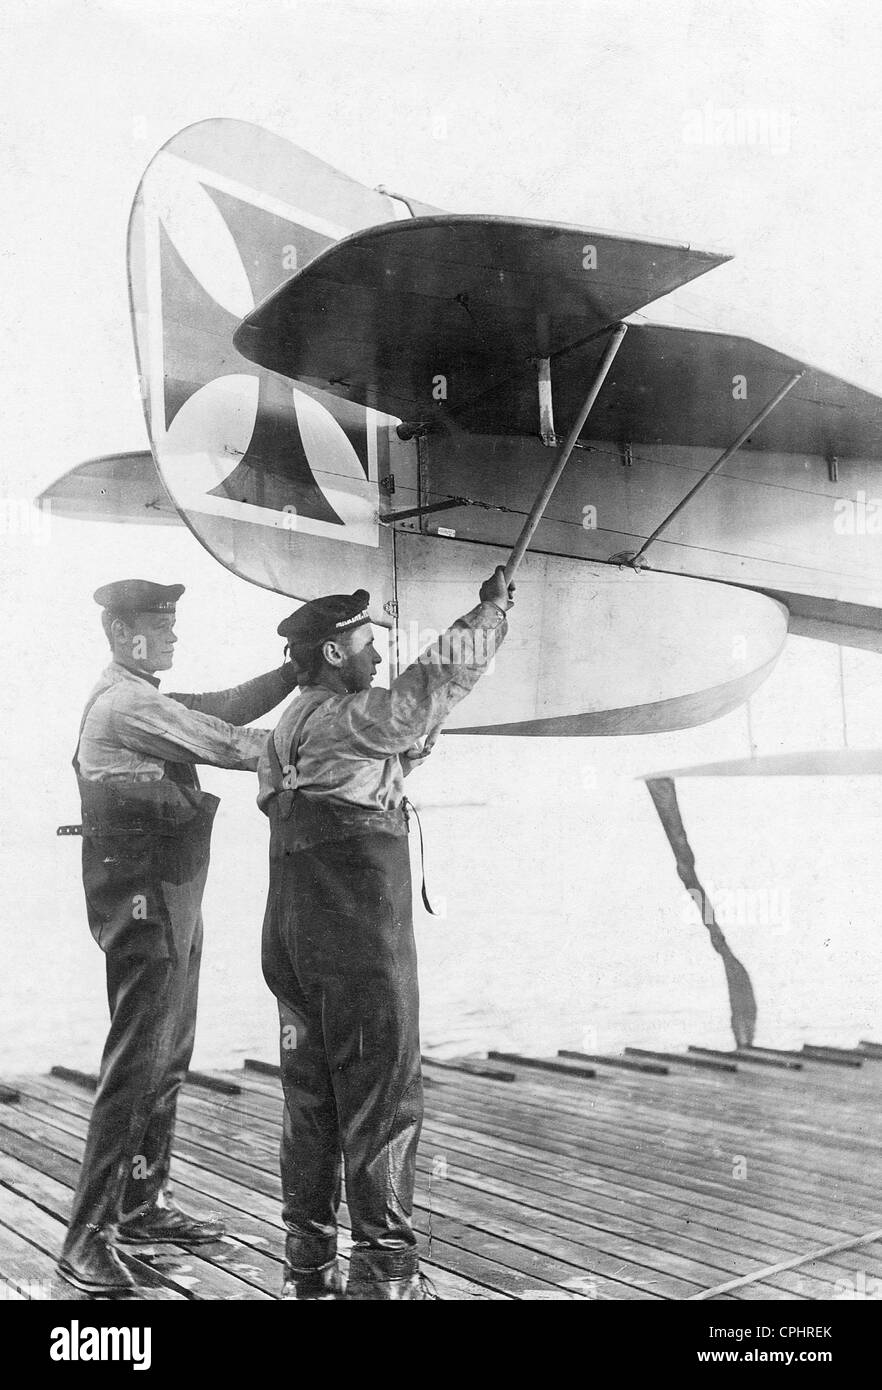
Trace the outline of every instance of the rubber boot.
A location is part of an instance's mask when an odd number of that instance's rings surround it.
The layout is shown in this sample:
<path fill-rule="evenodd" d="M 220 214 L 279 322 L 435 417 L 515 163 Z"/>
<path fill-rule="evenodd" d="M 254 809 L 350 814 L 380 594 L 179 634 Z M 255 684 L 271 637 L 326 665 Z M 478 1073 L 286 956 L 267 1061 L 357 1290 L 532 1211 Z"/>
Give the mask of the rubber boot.
<path fill-rule="evenodd" d="M 111 1296 L 132 1291 L 136 1286 L 136 1282 L 113 1249 L 101 1228 L 90 1223 L 83 1227 L 70 1230 L 65 1241 L 63 1252 L 57 1266 L 59 1273 L 70 1283 L 82 1291 L 98 1296 Z"/>
<path fill-rule="evenodd" d="M 332 1301 L 343 1300 L 345 1293 L 345 1284 L 336 1259 L 319 1268 L 298 1269 L 285 1262 L 281 1296 L 283 1300 L 308 1301 Z"/>
<path fill-rule="evenodd" d="M 346 1297 L 348 1301 L 396 1301 L 403 1300 L 424 1301 L 437 1299 L 437 1295 L 426 1277 L 420 1273 L 417 1250 L 411 1248 L 387 1251 L 373 1249 L 353 1251 Z"/>

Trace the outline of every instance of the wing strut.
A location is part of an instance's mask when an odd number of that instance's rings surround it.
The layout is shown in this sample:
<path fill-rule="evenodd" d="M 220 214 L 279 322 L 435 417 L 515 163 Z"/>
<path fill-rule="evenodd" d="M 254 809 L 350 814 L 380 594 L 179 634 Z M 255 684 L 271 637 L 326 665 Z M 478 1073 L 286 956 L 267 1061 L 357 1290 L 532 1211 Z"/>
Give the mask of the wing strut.
<path fill-rule="evenodd" d="M 563 445 L 550 469 L 512 550 L 504 570 L 506 581 L 510 582 L 515 574 L 540 523 L 551 497 L 606 378 L 627 331 L 627 324 L 619 323 L 613 331 L 588 393 Z M 442 725 L 438 723 L 427 735 L 423 751 L 426 755 L 431 751 L 440 736 Z"/>
<path fill-rule="evenodd" d="M 628 564 L 634 568 L 639 568 L 639 563 L 645 553 L 698 492 L 731 458 L 749 437 L 785 397 L 804 375 L 804 370 L 792 375 L 773 397 L 742 431 L 735 440 L 720 456 L 643 543 L 638 551 L 629 557 L 625 552 L 611 558 L 615 561 Z"/>

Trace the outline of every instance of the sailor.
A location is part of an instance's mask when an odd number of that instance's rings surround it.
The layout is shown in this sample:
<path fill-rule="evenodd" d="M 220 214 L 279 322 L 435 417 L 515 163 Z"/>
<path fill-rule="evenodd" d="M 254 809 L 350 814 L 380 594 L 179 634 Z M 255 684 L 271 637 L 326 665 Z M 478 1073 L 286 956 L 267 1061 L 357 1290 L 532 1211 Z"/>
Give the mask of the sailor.
<path fill-rule="evenodd" d="M 283 1298 L 327 1301 L 344 1296 L 336 1255 L 342 1169 L 354 1241 L 346 1297 L 354 1301 L 419 1300 L 434 1296 L 420 1272 L 412 1216 L 416 1153 L 422 1118 L 417 966 L 413 930 L 404 776 L 426 755 L 422 741 L 476 685 L 505 635 L 513 593 L 501 567 L 480 588 L 479 602 L 385 689 L 371 689 L 378 664 L 365 590 L 309 601 L 279 626 L 298 671 L 301 694 L 286 708 L 259 764 L 259 804 L 271 820 L 270 883 L 263 933 L 263 972 L 278 1002 L 284 1114 L 280 1155 L 286 1244 Z"/>
<path fill-rule="evenodd" d="M 296 676 L 290 663 L 233 689 L 203 695 L 161 694 L 157 674 L 173 665 L 175 608 L 185 586 L 127 580 L 101 586 L 94 595 L 113 656 L 87 701 L 73 763 L 82 800 L 83 879 L 90 930 L 105 956 L 111 1022 L 59 1272 L 75 1286 L 93 1294 L 114 1294 L 133 1287 L 134 1281 L 113 1247 L 113 1239 L 133 1244 L 168 1241 L 187 1246 L 217 1240 L 225 1233 L 221 1222 L 189 1216 L 176 1205 L 167 1186 L 177 1098 L 193 1049 L 202 935 L 201 899 L 208 869 L 210 833 L 219 798 L 200 790 L 194 763 L 254 772 L 269 732 L 241 727 L 275 707 L 293 688 Z"/>

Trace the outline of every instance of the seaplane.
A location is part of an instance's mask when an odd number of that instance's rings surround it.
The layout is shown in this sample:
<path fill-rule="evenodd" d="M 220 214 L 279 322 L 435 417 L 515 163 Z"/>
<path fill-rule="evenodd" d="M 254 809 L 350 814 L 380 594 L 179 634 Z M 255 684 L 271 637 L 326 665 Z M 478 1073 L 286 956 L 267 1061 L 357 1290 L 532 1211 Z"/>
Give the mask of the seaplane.
<path fill-rule="evenodd" d="M 81 463 L 37 499 L 55 515 L 154 525 L 185 525 L 219 563 L 250 583 L 302 600 L 333 590 L 370 589 L 374 622 L 388 630 L 391 671 L 472 603 L 475 584 L 500 563 L 518 580 L 518 609 L 505 651 L 506 682 L 481 683 L 443 731 L 448 735 L 615 736 L 678 730 L 718 718 L 746 702 L 774 668 L 790 632 L 848 646 L 882 651 L 882 601 L 875 526 L 862 525 L 882 454 L 882 398 L 784 351 L 733 332 L 692 327 L 676 309 L 678 290 L 731 258 L 682 244 L 511 217 L 449 213 L 383 187 L 369 189 L 277 135 L 238 120 L 212 118 L 183 129 L 153 157 L 138 187 L 127 232 L 131 320 L 149 447 Z M 687 889 L 700 890 L 676 803 L 676 770 L 649 785 Z M 704 920 L 727 968 L 737 1043 L 752 1040 L 756 1004 L 711 914 Z M 830 772 L 879 771 L 879 755 L 856 759 L 847 749 Z M 751 759 L 728 776 L 763 770 Z M 800 772 L 799 757 L 773 773 Z"/>
<path fill-rule="evenodd" d="M 279 136 L 237 120 L 214 119 L 184 128 L 155 155 L 139 184 L 128 228 L 128 273 L 137 365 L 150 448 L 81 463 L 40 495 L 55 515 L 186 526 L 219 562 L 244 579 L 299 600 L 333 589 L 369 588 L 377 622 L 394 634 L 392 662 L 402 657 L 402 635 L 442 629 L 493 565 L 508 562 L 531 517 L 529 543 L 516 558 L 519 618 L 506 650 L 508 680 L 476 691 L 450 722 L 446 734 L 593 736 L 672 731 L 716 718 L 744 702 L 773 669 L 789 632 L 882 650 L 882 599 L 874 535 L 841 525 L 842 510 L 872 495 L 882 443 L 882 398 L 780 351 L 736 334 L 666 323 L 657 303 L 730 257 L 689 246 L 523 219 L 447 213 L 383 188 L 369 189 Z"/>

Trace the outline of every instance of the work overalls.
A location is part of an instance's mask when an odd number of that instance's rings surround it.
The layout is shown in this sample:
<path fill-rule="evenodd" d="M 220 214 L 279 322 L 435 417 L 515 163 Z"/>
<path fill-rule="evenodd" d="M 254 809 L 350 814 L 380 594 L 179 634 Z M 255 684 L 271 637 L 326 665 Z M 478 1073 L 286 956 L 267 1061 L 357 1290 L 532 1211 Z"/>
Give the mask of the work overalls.
<path fill-rule="evenodd" d="M 106 956 L 107 991 L 111 1018 L 66 1245 L 72 1245 L 86 1223 L 99 1227 L 152 1210 L 167 1182 L 178 1092 L 188 1068 L 194 1041 L 202 934 L 201 902 L 209 861 L 211 826 L 220 799 L 201 790 L 191 764 L 166 762 L 162 780 L 118 783 L 90 781 L 79 775 L 79 741 L 73 762 L 81 795 L 83 832 L 82 871 L 90 931 Z M 79 734 L 95 701 L 106 692 L 100 691 L 86 708 Z"/>
<path fill-rule="evenodd" d="M 303 725 L 325 695 L 304 691 L 287 758 L 287 779 L 272 735 L 267 744 L 276 794 L 266 804 L 271 826 L 269 894 L 263 929 L 262 962 L 265 979 L 278 1000 L 281 1035 L 281 1076 L 285 1099 L 281 1161 L 287 1261 L 293 1269 L 315 1270 L 335 1259 L 342 1167 L 354 1244 L 350 1278 L 397 1279 L 417 1272 L 418 1258 L 411 1221 L 417 1147 L 422 1120 L 417 963 L 413 927 L 406 811 L 380 811 L 309 795 L 291 786 Z"/>

